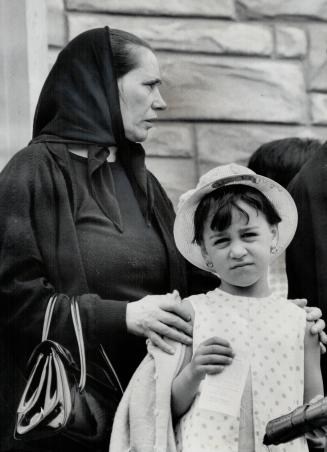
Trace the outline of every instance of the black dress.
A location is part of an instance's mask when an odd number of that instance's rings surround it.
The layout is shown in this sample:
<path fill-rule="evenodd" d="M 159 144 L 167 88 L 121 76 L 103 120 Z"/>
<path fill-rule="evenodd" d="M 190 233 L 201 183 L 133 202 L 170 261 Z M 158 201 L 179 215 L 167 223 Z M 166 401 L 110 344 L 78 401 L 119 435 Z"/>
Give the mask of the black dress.
<path fill-rule="evenodd" d="M 124 135 L 120 111 L 117 85 L 113 68 L 108 29 L 95 29 L 79 35 L 61 52 L 46 81 L 41 93 L 34 120 L 34 138 L 30 145 L 12 157 L 0 176 L 0 451 L 83 451 L 87 446 L 74 443 L 59 435 L 46 441 L 25 442 L 13 440 L 15 413 L 25 383 L 24 372 L 29 355 L 40 340 L 44 315 L 49 296 L 59 293 L 51 336 L 72 351 L 78 362 L 78 356 L 72 330 L 68 303 L 70 295 L 78 295 L 85 341 L 88 371 L 93 376 L 101 380 L 100 344 L 104 346 L 117 369 L 120 378 L 125 385 L 144 353 L 144 340 L 128 334 L 125 321 L 127 303 L 138 299 L 144 295 L 170 292 L 175 289 L 179 290 L 182 297 L 196 290 L 188 284 L 188 278 L 198 291 L 204 291 L 216 284 L 198 272 L 189 269 L 175 247 L 172 232 L 174 217 L 172 205 L 158 181 L 145 167 L 143 149 L 141 145 L 127 141 Z M 74 143 L 87 150 L 88 157 L 81 168 L 68 149 Z M 113 169 L 107 164 L 108 146 L 118 146 L 119 167 Z M 144 232 L 152 252 L 147 257 L 143 248 L 139 259 L 136 250 L 142 248 L 140 238 Z M 129 249 L 134 237 L 130 227 L 134 220 L 136 225 L 133 259 Z M 107 451 L 109 438 L 99 448 L 91 447 L 92 451 Z M 102 397 L 108 397 L 108 392 L 104 391 Z M 119 269 L 113 264 L 119 260 Z M 122 248 L 118 245 L 121 237 Z"/>

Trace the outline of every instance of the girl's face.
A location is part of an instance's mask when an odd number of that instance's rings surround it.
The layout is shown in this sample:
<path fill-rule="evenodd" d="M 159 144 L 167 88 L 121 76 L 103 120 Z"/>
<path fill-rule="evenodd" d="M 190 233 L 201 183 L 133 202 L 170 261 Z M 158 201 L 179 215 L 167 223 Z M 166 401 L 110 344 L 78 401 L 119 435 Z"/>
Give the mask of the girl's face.
<path fill-rule="evenodd" d="M 271 258 L 271 247 L 276 245 L 278 237 L 277 232 L 277 226 L 270 226 L 262 212 L 257 211 L 246 203 L 239 201 L 237 205 L 249 214 L 249 221 L 236 209 L 232 209 L 232 223 L 225 231 L 215 231 L 210 228 L 212 216 L 207 219 L 204 229 L 202 249 L 202 253 L 205 260 L 212 263 L 215 271 L 221 278 L 221 289 L 233 294 L 247 294 L 250 296 L 265 296 L 269 294 L 269 289 L 267 280 L 268 268 Z"/>
<path fill-rule="evenodd" d="M 138 61 L 137 67 L 118 79 L 118 84 L 120 99 L 120 106 L 125 133 L 126 138 L 134 142 L 143 142 L 147 137 L 149 129 L 153 127 L 153 121 L 157 119 L 157 114 L 158 110 L 164 110 L 166 105 L 160 94 L 159 87 L 161 83 L 159 65 L 156 57 L 151 50 L 143 47 L 138 47 L 134 50 Z"/>

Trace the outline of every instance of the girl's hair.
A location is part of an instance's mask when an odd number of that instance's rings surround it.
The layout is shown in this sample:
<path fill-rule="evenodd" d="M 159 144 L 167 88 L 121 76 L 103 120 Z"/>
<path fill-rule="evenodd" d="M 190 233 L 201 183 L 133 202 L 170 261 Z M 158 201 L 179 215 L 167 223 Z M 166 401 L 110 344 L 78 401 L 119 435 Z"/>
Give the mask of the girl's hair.
<path fill-rule="evenodd" d="M 153 51 L 152 47 L 145 41 L 135 35 L 122 30 L 116 29 L 110 29 L 110 39 L 113 56 L 113 64 L 115 71 L 117 79 L 121 78 L 123 76 L 138 66 L 138 57 L 135 51 L 137 47 L 143 47 Z"/>
<path fill-rule="evenodd" d="M 232 209 L 237 209 L 245 218 L 248 223 L 249 217 L 248 213 L 237 204 L 238 201 L 242 201 L 252 207 L 258 212 L 262 212 L 270 226 L 277 225 L 281 220 L 280 216 L 270 201 L 258 190 L 250 186 L 235 184 L 218 188 L 204 196 L 198 205 L 194 217 L 194 236 L 193 243 L 201 244 L 203 240 L 204 225 L 210 214 L 213 214 L 212 220 L 210 226 L 212 230 L 219 231 L 223 231 L 231 225 L 232 221 Z"/>

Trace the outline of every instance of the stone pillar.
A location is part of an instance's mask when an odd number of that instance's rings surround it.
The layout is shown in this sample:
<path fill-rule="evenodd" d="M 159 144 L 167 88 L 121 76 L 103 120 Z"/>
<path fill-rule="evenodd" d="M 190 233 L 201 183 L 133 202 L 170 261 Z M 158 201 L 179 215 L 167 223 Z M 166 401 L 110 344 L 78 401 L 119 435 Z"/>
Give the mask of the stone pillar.
<path fill-rule="evenodd" d="M 13 154 L 26 145 L 31 138 L 33 117 L 35 107 L 40 90 L 48 72 L 47 34 L 46 13 L 46 2 L 42 0 L 0 0 L 0 129 L 0 169 Z"/>

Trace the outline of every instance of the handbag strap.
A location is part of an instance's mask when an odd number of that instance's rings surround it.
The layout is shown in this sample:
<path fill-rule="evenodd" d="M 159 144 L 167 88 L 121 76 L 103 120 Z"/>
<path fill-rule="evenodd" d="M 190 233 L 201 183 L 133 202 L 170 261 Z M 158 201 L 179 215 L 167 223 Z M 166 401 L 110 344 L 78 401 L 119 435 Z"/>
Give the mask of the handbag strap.
<path fill-rule="evenodd" d="M 80 373 L 79 390 L 83 392 L 86 382 L 86 367 L 85 348 L 81 322 L 79 309 L 77 299 L 76 297 L 71 297 L 70 302 L 70 307 L 73 324 L 76 338 L 78 346 L 80 362 Z M 50 297 L 47 307 L 44 319 L 42 335 L 42 341 L 47 340 L 48 336 L 55 305 L 57 300 L 57 294 Z"/>

